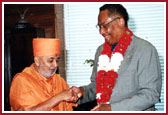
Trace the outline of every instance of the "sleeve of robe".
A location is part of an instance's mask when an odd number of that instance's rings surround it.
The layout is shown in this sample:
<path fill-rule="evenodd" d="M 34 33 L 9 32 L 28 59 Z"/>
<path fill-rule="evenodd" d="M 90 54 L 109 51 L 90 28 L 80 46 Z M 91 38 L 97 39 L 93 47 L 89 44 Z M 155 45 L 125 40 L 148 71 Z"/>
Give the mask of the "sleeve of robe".
<path fill-rule="evenodd" d="M 10 91 L 10 98 L 11 110 L 17 110 L 21 109 L 24 110 L 24 109 L 29 107 L 34 106 L 42 102 L 42 98 L 39 94 L 37 90 L 36 92 L 34 88 L 32 85 L 27 79 L 27 78 L 22 76 L 19 74 L 17 74 L 14 78 L 12 82 L 11 88 Z M 76 106 L 75 104 L 63 102 L 60 102 L 58 106 L 59 106 L 59 109 L 57 109 L 57 106 L 52 109 L 52 110 L 56 110 L 63 111 L 63 110 L 68 111 L 72 111 L 72 106 Z M 60 77 L 58 78 L 61 78 L 57 80 L 60 80 L 57 83 L 57 87 L 58 85 L 60 86 L 56 88 L 62 88 L 58 91 L 60 91 L 64 89 L 68 89 L 69 87 L 65 81 Z M 47 97 L 46 100 L 48 99 Z M 41 90 L 40 88 L 39 90 Z"/>
<path fill-rule="evenodd" d="M 21 76 L 18 73 L 14 78 L 12 82 L 11 88 L 10 91 L 10 98 L 11 110 L 15 110 L 24 109 L 28 107 L 30 107 L 38 104 L 39 102 L 39 100 L 36 95 L 35 97 L 34 94 L 32 91 L 32 87 L 30 83 L 28 82 L 26 78 Z"/>
<path fill-rule="evenodd" d="M 61 91 L 61 90 L 65 89 L 69 89 L 69 87 L 65 80 L 59 75 L 58 74 L 56 81 L 56 86 L 57 90 Z M 62 111 L 73 111 L 72 106 L 77 106 L 77 104 L 73 103 L 64 102 L 60 102 L 58 106 L 59 106 L 59 110 Z M 51 110 L 53 110 L 58 107 L 53 107 L 55 108 Z M 58 91 L 57 93 L 59 93 Z"/>

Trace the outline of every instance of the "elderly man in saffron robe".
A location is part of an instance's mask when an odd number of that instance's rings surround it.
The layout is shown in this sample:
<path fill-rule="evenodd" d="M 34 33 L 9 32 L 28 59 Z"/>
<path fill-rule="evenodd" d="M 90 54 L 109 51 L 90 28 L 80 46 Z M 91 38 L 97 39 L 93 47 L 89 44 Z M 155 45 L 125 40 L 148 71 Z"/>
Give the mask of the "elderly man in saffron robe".
<path fill-rule="evenodd" d="M 77 97 L 72 91 L 64 80 L 59 74 L 55 74 L 56 71 L 58 66 L 58 60 L 60 52 L 60 40 L 58 39 L 44 38 L 41 38 L 37 39 L 33 39 L 33 44 L 34 62 L 30 67 L 26 67 L 22 72 L 15 75 L 12 82 L 10 92 L 10 100 L 11 110 L 15 110 L 36 111 L 70 111 L 72 110 L 72 106 L 76 106 L 76 104 L 72 103 L 72 101 L 77 99 Z"/>

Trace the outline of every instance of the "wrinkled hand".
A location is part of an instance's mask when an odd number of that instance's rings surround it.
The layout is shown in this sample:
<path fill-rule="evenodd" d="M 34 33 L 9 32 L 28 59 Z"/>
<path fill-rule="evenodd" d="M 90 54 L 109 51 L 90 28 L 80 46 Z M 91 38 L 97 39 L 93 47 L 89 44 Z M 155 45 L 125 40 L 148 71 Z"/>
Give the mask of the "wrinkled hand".
<path fill-rule="evenodd" d="M 65 90 L 61 92 L 61 97 L 62 97 L 64 101 L 71 102 L 76 102 L 73 100 L 78 100 L 78 95 L 77 97 L 76 93 L 73 92 L 72 89 L 67 89 L 69 90 Z"/>
<path fill-rule="evenodd" d="M 72 86 L 71 88 L 73 91 L 78 97 L 79 98 L 83 96 L 84 92 L 83 88 L 79 88 L 79 87 Z"/>
<path fill-rule="evenodd" d="M 111 107 L 110 104 L 99 104 L 92 109 L 90 110 L 93 111 L 111 111 Z"/>

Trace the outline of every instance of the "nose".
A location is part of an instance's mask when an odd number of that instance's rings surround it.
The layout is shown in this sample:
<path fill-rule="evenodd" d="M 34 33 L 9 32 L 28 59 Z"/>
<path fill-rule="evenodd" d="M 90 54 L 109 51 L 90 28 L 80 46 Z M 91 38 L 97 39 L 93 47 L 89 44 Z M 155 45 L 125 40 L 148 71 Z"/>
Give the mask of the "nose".
<path fill-rule="evenodd" d="M 58 63 L 56 59 L 53 63 L 53 67 L 57 68 L 58 67 Z"/>
<path fill-rule="evenodd" d="M 105 32 L 105 28 L 101 27 L 99 30 L 99 32 L 102 36 Z"/>

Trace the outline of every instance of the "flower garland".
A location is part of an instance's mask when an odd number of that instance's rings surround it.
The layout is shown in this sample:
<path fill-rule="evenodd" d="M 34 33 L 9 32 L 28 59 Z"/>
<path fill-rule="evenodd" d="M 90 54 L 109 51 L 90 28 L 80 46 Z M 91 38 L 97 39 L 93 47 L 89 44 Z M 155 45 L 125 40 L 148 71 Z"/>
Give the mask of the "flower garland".
<path fill-rule="evenodd" d="M 96 84 L 96 98 L 98 103 L 109 103 L 110 97 L 112 92 L 112 88 L 114 87 L 116 80 L 117 76 L 118 78 L 118 73 L 119 67 L 121 63 L 123 60 L 124 53 L 126 52 L 127 48 L 130 44 L 132 40 L 131 36 L 134 34 L 127 28 L 125 33 L 124 34 L 120 39 L 118 43 L 118 44 L 113 51 L 113 53 L 111 49 L 112 47 L 105 42 L 103 45 L 103 51 L 102 51 L 100 56 L 99 57 L 98 66 L 98 70 L 96 78 L 97 83 Z M 112 52 L 112 56 L 111 58 L 111 54 Z"/>

